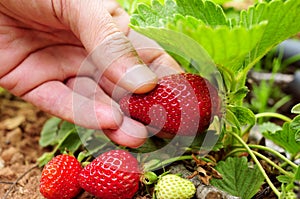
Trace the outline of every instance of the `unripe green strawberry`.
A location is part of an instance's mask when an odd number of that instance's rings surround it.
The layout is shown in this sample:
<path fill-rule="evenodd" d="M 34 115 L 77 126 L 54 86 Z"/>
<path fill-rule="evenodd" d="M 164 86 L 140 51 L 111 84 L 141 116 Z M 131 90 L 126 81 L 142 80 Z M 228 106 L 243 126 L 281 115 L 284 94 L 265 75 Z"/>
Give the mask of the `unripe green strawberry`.
<path fill-rule="evenodd" d="M 128 152 L 123 150 L 111 150 L 100 155 L 84 168 L 80 174 L 79 179 L 80 184 L 83 189 L 99 198 L 104 199 L 128 199 L 132 198 L 137 191 L 139 186 L 140 172 L 138 162 L 135 157 Z"/>
<path fill-rule="evenodd" d="M 40 191 L 43 196 L 48 199 L 70 199 L 75 197 L 82 190 L 78 182 L 79 174 L 82 169 L 81 165 L 75 157 L 70 155 L 65 154 L 59 155 L 55 157 L 46 164 L 42 171 L 40 182 Z"/>
<path fill-rule="evenodd" d="M 189 199 L 193 197 L 196 191 L 194 184 L 190 181 L 186 179 L 182 178 L 177 175 L 173 174 L 168 174 L 161 177 L 160 178 L 157 183 L 155 187 L 155 191 L 156 197 L 158 199 Z"/>
<path fill-rule="evenodd" d="M 220 100 L 217 89 L 206 79 L 196 74 L 182 73 L 180 74 L 175 74 L 163 77 L 159 80 L 157 85 L 151 92 L 144 94 L 129 94 L 125 96 L 119 101 L 120 107 L 124 114 L 144 124 L 160 130 L 166 133 L 184 135 L 189 135 L 193 136 L 198 133 L 203 133 L 209 126 L 213 117 L 220 114 Z"/>

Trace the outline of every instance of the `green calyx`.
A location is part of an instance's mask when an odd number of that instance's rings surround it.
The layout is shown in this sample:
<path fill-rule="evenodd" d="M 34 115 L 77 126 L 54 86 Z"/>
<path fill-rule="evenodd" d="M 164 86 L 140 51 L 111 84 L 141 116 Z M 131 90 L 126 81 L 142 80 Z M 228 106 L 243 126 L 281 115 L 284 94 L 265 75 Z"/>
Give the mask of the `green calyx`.
<path fill-rule="evenodd" d="M 150 172 L 147 172 L 142 175 L 140 180 L 142 180 L 140 181 L 147 185 L 154 184 L 157 180 L 158 179 L 157 175 L 153 172 L 149 171 Z"/>

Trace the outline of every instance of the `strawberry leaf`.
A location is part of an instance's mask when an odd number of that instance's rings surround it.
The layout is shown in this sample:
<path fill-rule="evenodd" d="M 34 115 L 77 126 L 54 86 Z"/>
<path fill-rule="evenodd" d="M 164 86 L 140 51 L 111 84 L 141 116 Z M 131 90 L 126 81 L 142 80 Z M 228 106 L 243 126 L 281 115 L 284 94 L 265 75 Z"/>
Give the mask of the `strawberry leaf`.
<path fill-rule="evenodd" d="M 275 0 L 268 3 L 264 2 L 257 4 L 257 6 L 250 7 L 247 11 L 242 11 L 240 16 L 241 20 L 241 24 L 247 27 L 252 27 L 252 26 L 264 21 L 267 21 L 267 25 L 261 39 L 254 49 L 249 53 L 249 58 L 246 63 L 249 68 L 265 55 L 266 53 L 278 44 L 288 38 L 296 34 L 300 31 L 300 22 L 299 24 L 300 17 L 299 13 L 300 5 L 300 1 L 296 0 L 292 0 L 284 1 Z"/>
<path fill-rule="evenodd" d="M 272 141 L 283 148 L 288 152 L 293 155 L 294 155 L 300 152 L 300 144 L 299 140 L 296 139 L 299 135 L 300 130 L 299 126 L 300 116 L 295 117 L 292 122 L 285 122 L 281 130 L 276 130 L 274 131 L 270 130 L 266 130 L 262 131 L 263 136 L 268 139 Z"/>
<path fill-rule="evenodd" d="M 47 120 L 47 121 L 44 125 L 41 132 L 41 136 L 39 140 L 39 142 L 40 146 L 45 147 L 50 145 L 54 145 L 58 143 L 60 141 L 57 139 L 58 127 L 61 122 L 61 119 L 54 117 Z"/>
<path fill-rule="evenodd" d="M 228 98 L 231 99 L 237 100 L 241 100 L 245 98 L 249 92 L 249 91 L 248 87 L 244 86 L 245 87 L 242 87 L 236 91 L 229 93 L 229 94 Z M 235 104 L 233 103 L 231 103 L 231 104 Z M 229 103 L 230 105 L 230 101 Z"/>
<path fill-rule="evenodd" d="M 168 43 L 168 50 L 175 52 L 183 48 L 189 48 L 189 45 L 181 46 L 185 41 L 177 37 L 173 36 L 174 32 L 181 33 L 195 40 L 213 59 L 215 63 L 221 67 L 226 67 L 230 69 L 241 65 L 246 56 L 255 46 L 260 40 L 264 30 L 266 23 L 264 22 L 247 27 L 238 26 L 232 27 L 229 19 L 227 19 L 221 7 L 213 2 L 207 1 L 201 1 L 179 0 L 175 2 L 171 0 L 166 0 L 164 5 L 159 4 L 154 0 L 152 6 L 144 5 L 139 5 L 136 14 L 132 16 L 131 23 L 132 28 L 141 33 L 155 40 L 165 48 L 165 44 Z M 174 30 L 168 32 L 168 42 L 165 42 L 165 38 L 160 36 L 164 33 L 162 33 L 162 30 Z M 174 45 L 170 48 L 170 45 Z"/>
<path fill-rule="evenodd" d="M 240 158 L 236 157 L 229 157 L 224 161 L 220 161 L 215 168 L 222 176 L 223 179 L 212 179 L 211 182 L 212 185 L 226 192 L 244 199 L 249 199 L 253 197 L 259 190 L 264 180 L 264 178 L 260 172 L 256 165 L 252 166 L 248 166 L 247 158 L 245 157 Z"/>
<path fill-rule="evenodd" d="M 94 130 L 77 127 L 74 124 L 73 126 L 74 130 L 72 130 L 70 134 L 65 134 L 65 136 L 66 137 L 62 138 L 62 142 L 60 144 L 59 148 L 62 152 L 67 149 L 69 151 L 73 153 L 77 151 L 78 150 L 80 146 L 85 145 L 87 140 L 94 132 Z"/>
<path fill-rule="evenodd" d="M 300 115 L 298 116 L 296 116 L 292 121 L 290 124 L 290 126 L 291 130 L 296 131 L 300 130 Z"/>
<path fill-rule="evenodd" d="M 109 150 L 110 149 L 114 149 L 116 146 L 108 138 L 102 131 L 95 131 L 92 135 L 92 136 L 87 138 L 84 142 L 84 145 L 87 152 L 85 153 L 85 157 L 92 155 L 96 156 L 103 151 Z"/>
<path fill-rule="evenodd" d="M 162 4 L 157 0 L 153 0 L 151 6 L 150 6 L 146 4 L 138 4 L 136 12 L 132 16 L 131 22 L 133 25 L 137 25 L 141 27 L 163 27 L 170 18 L 171 21 L 177 11 L 177 7 L 174 1 L 172 0 L 165 0 L 164 4 Z"/>
<path fill-rule="evenodd" d="M 214 27 L 222 25 L 228 25 L 229 23 L 221 7 L 218 5 L 210 1 L 189 0 L 176 0 L 178 13 L 184 16 L 191 16 L 196 18 L 203 22 L 205 24 Z"/>
<path fill-rule="evenodd" d="M 149 4 L 151 3 L 151 0 L 117 0 L 117 1 L 126 12 L 130 14 L 133 13 L 136 8 L 138 4 L 138 3 L 142 3 Z"/>
<path fill-rule="evenodd" d="M 63 121 L 59 127 L 59 128 L 58 132 L 57 137 L 56 139 L 60 142 L 62 141 L 60 140 L 65 140 L 68 135 L 76 130 L 75 127 L 76 126 L 72 123 L 65 121 Z"/>
<path fill-rule="evenodd" d="M 289 176 L 284 175 L 280 175 L 276 177 L 277 180 L 282 183 L 287 183 L 285 184 L 291 183 L 294 179 Z"/>
<path fill-rule="evenodd" d="M 232 0 L 211 0 L 214 2 L 221 5 L 227 2 L 230 2 Z"/>
<path fill-rule="evenodd" d="M 298 130 L 295 134 L 295 138 L 296 142 L 300 142 L 300 130 Z"/>
<path fill-rule="evenodd" d="M 282 127 L 278 125 L 274 124 L 276 123 L 270 122 L 266 122 L 260 125 L 259 126 L 259 131 L 262 132 L 273 132 L 282 130 Z"/>
<path fill-rule="evenodd" d="M 297 170 L 296 170 L 294 179 L 298 181 L 300 180 L 300 165 L 298 165 Z"/>
<path fill-rule="evenodd" d="M 241 127 L 238 119 L 234 113 L 229 109 L 226 109 L 226 122 L 232 127 L 238 129 L 239 133 L 241 131 Z"/>
<path fill-rule="evenodd" d="M 44 147 L 52 145 L 52 146 L 57 145 L 51 153 L 46 153 L 39 158 L 39 165 L 43 165 L 49 161 L 57 151 L 63 152 L 67 150 L 73 153 L 83 145 L 85 145 L 87 141 L 94 132 L 94 130 L 91 130 L 80 127 L 66 121 L 62 121 L 61 119 L 53 117 L 48 120 L 44 125 L 42 130 L 40 139 L 39 141 L 41 146 Z"/>
<path fill-rule="evenodd" d="M 291 131 L 292 129 L 295 133 L 295 140 L 300 146 L 300 116 L 296 116 L 298 117 L 295 117 L 292 121 L 290 125 Z"/>
<path fill-rule="evenodd" d="M 240 27 L 242 26 L 231 27 L 227 24 L 215 26 L 215 21 L 210 27 L 202 21 L 198 19 L 189 16 L 181 18 L 175 18 L 174 24 L 169 24 L 168 27 L 172 30 L 176 31 L 180 31 L 186 35 L 192 38 L 200 44 L 208 53 L 212 58 L 215 63 L 220 67 L 225 67 L 234 73 L 238 71 L 241 64 L 245 59 L 248 53 L 254 48 L 261 38 L 265 27 L 267 23 L 262 23 L 254 25 L 250 28 Z"/>
<path fill-rule="evenodd" d="M 296 105 L 292 108 L 291 112 L 295 114 L 300 114 L 300 103 Z"/>
<path fill-rule="evenodd" d="M 255 123 L 255 116 L 253 112 L 249 109 L 241 106 L 229 106 L 228 108 L 232 111 L 238 120 L 240 126 L 248 125 L 248 124 L 253 126 Z"/>

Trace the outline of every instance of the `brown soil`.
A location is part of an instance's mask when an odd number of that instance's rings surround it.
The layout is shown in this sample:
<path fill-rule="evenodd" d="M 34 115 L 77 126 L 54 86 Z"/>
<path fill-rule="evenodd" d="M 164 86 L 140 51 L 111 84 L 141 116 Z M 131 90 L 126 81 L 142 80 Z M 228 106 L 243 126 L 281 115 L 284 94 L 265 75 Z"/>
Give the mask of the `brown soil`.
<path fill-rule="evenodd" d="M 37 158 L 43 153 L 43 149 L 38 145 L 39 136 L 42 126 L 48 117 L 45 113 L 39 110 L 33 106 L 18 99 L 11 96 L 3 97 L 0 98 L 0 164 L 0 196 L 7 199 L 12 198 L 16 199 L 21 198 L 43 198 L 39 193 L 38 189 L 39 179 L 41 169 L 36 166 Z"/>

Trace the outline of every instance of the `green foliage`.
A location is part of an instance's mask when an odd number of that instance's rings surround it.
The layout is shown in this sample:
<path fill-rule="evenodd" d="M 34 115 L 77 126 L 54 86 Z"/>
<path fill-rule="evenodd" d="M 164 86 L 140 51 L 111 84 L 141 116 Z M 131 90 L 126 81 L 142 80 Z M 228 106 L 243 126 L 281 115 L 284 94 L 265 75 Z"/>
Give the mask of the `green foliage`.
<path fill-rule="evenodd" d="M 292 108 L 291 112 L 295 114 L 300 114 L 300 103 L 296 105 Z"/>
<path fill-rule="evenodd" d="M 56 146 L 54 150 L 50 153 L 46 153 L 41 157 L 39 159 L 39 165 L 42 166 L 48 162 L 55 154 L 58 150 L 62 153 L 67 150 L 69 152 L 74 153 L 84 144 L 85 144 L 88 139 L 94 132 L 94 130 L 90 130 L 79 127 L 73 124 L 66 121 L 53 117 L 46 122 L 42 130 L 41 135 L 39 142 L 42 147 L 52 146 Z"/>
<path fill-rule="evenodd" d="M 222 176 L 223 179 L 212 179 L 211 184 L 226 192 L 231 194 L 235 196 L 238 196 L 244 199 L 249 199 L 253 197 L 258 191 L 264 180 L 263 176 L 261 174 L 256 165 L 249 166 L 248 163 L 247 158 L 243 157 L 242 158 L 234 157 L 235 158 L 229 157 L 224 161 L 220 161 L 215 168 Z"/>
<path fill-rule="evenodd" d="M 263 131 L 262 130 L 263 136 L 272 141 L 283 148 L 288 152 L 293 155 L 295 155 L 300 152 L 300 142 L 299 138 L 300 126 L 300 116 L 296 116 L 292 121 L 293 122 L 286 122 L 281 129 L 274 128 L 274 131 L 270 128 L 267 130 L 265 127 Z"/>
<path fill-rule="evenodd" d="M 247 108 L 240 106 L 233 106 L 229 105 L 227 106 L 226 115 L 226 122 L 229 126 L 230 124 L 231 131 L 232 131 L 240 135 L 241 136 L 246 133 L 241 130 L 246 127 L 246 129 L 248 129 L 252 128 L 255 124 L 256 120 L 255 116 L 251 110 Z M 229 145 L 233 144 L 229 142 Z"/>
<path fill-rule="evenodd" d="M 293 177 L 289 177 L 285 175 L 283 175 L 277 176 L 277 180 L 282 183 L 281 190 L 282 188 L 282 191 L 281 198 L 285 199 L 287 198 L 296 199 L 297 197 L 295 193 L 294 194 L 294 189 L 296 189 L 295 182 L 299 181 L 300 179 L 300 166 L 298 166 Z"/>
<path fill-rule="evenodd" d="M 39 144 L 43 147 L 49 146 L 50 145 L 54 145 L 58 143 L 57 135 L 58 127 L 61 122 L 61 119 L 53 117 L 54 118 L 51 118 L 45 123 L 41 132 L 41 136 L 39 140 Z"/>
<path fill-rule="evenodd" d="M 253 112 L 246 108 L 241 106 L 229 106 L 228 108 L 235 116 L 238 122 L 238 126 L 251 125 L 252 127 L 255 123 L 255 114 L 254 116 Z"/>
<path fill-rule="evenodd" d="M 230 2 L 230 0 L 211 0 L 217 4 L 220 4 L 221 5 L 225 3 Z"/>
<path fill-rule="evenodd" d="M 250 50 L 254 48 L 256 43 L 260 40 L 264 29 L 264 24 L 256 25 L 249 29 L 242 27 L 236 27 L 232 28 L 227 25 L 223 25 L 209 26 L 201 21 L 191 17 L 185 17 L 176 21 L 174 25 L 168 25 L 173 30 L 180 29 L 184 34 L 188 35 L 192 38 L 198 43 L 206 50 L 213 60 L 222 71 L 222 68 L 225 67 L 230 70 L 231 74 L 238 71 L 241 64 L 245 59 L 245 57 Z M 189 22 L 192 18 L 194 24 Z"/>
<path fill-rule="evenodd" d="M 251 67 L 269 51 L 278 44 L 282 41 L 296 34 L 300 31 L 300 25 L 298 22 L 300 18 L 298 11 L 300 7 L 300 1 L 296 0 L 292 0 L 284 1 L 275 0 L 268 3 L 265 2 L 257 4 L 257 6 L 249 8 L 248 10 L 241 13 L 241 23 L 246 26 L 249 27 L 263 21 L 267 21 L 267 26 L 263 34 L 262 38 L 255 48 L 249 53 L 249 58 L 246 63 L 246 67 Z"/>
<path fill-rule="evenodd" d="M 132 16 L 131 27 L 137 31 L 155 40 L 167 50 L 171 52 L 175 52 L 182 51 L 187 52 L 192 51 L 196 48 L 206 51 L 218 68 L 226 80 L 225 84 L 228 93 L 236 91 L 244 86 L 247 73 L 263 56 L 277 44 L 300 31 L 300 28 L 298 11 L 300 4 L 299 0 L 291 0 L 284 2 L 276 0 L 268 3 L 264 2 L 251 7 L 247 10 L 241 11 L 239 21 L 227 17 L 220 6 L 210 1 L 194 0 L 166 0 L 163 5 L 157 1 L 154 0 L 151 6 L 144 4 L 138 5 L 136 13 Z M 194 40 L 199 46 L 194 46 L 186 45 L 186 39 L 181 39 L 182 35 Z M 198 61 L 196 57 L 206 53 L 203 52 L 197 55 L 190 53 L 184 53 L 184 57 Z M 200 60 L 199 65 L 206 68 L 207 64 Z M 193 50 L 189 50 L 184 48 L 192 48 Z"/>
<path fill-rule="evenodd" d="M 262 132 L 272 132 L 281 131 L 282 129 L 282 127 L 278 125 L 274 124 L 276 123 L 268 122 L 266 122 L 260 125 L 259 126 L 259 131 Z"/>
<path fill-rule="evenodd" d="M 117 0 L 117 1 L 121 6 L 122 7 L 124 8 L 127 13 L 132 14 L 136 8 L 139 2 L 140 3 L 144 3 L 149 5 L 151 4 L 151 0 Z"/>

